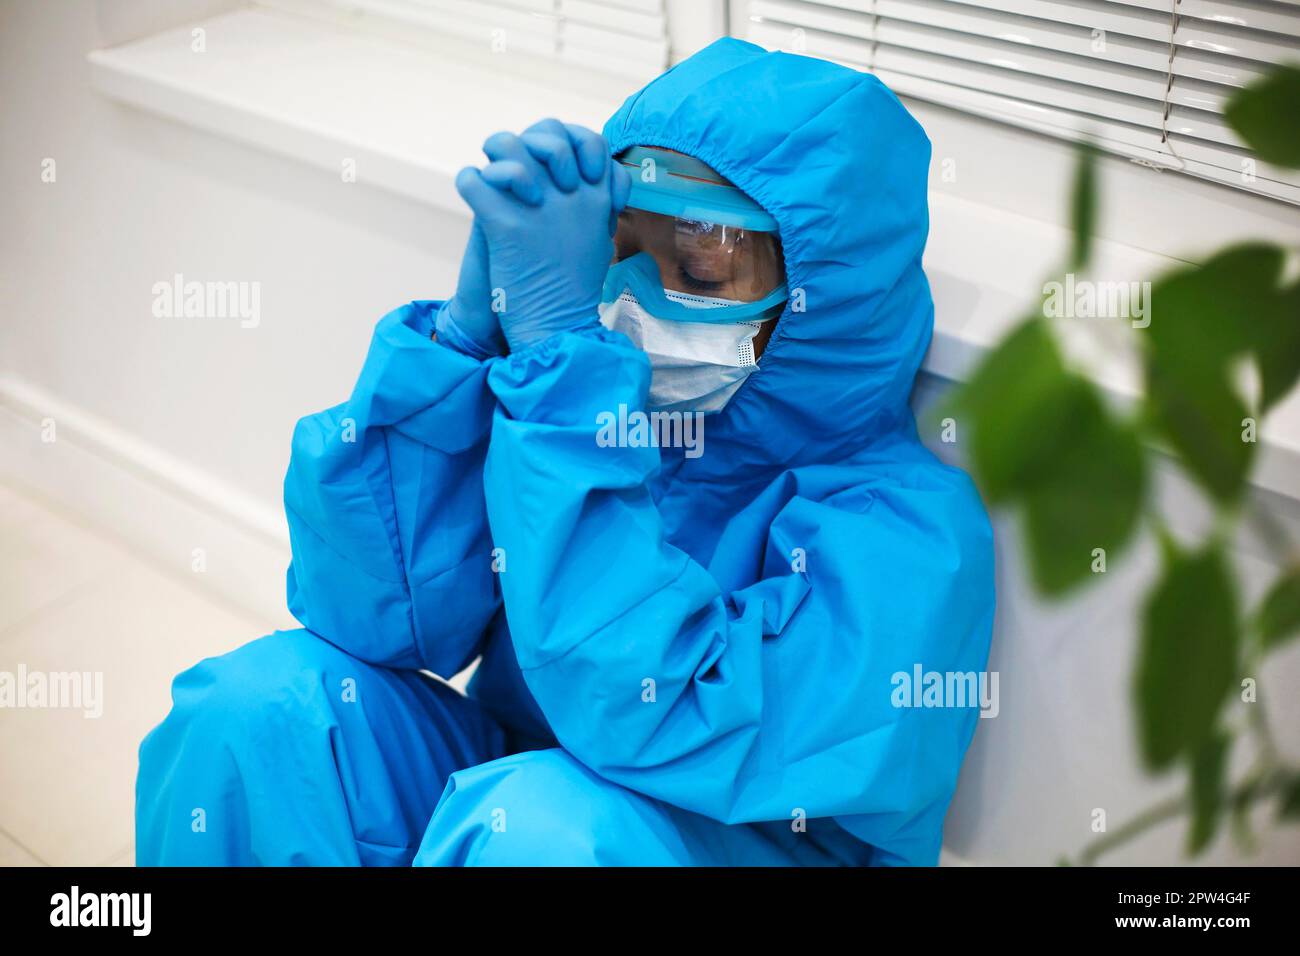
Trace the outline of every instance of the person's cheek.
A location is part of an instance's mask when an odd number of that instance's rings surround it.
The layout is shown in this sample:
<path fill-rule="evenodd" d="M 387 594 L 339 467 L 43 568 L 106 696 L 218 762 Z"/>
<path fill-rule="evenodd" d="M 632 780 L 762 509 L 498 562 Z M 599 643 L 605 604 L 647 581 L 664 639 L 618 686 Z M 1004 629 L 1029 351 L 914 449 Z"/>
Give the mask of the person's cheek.
<path fill-rule="evenodd" d="M 738 274 L 734 255 L 720 249 L 707 251 L 697 250 L 681 255 L 680 260 L 681 265 L 690 275 L 703 282 L 717 283 L 721 286 L 728 286 L 737 282 Z"/>
<path fill-rule="evenodd" d="M 665 289 L 675 289 L 681 284 L 678 278 L 679 264 L 675 258 L 665 254 L 660 250 L 652 254 L 659 269 L 661 283 Z"/>

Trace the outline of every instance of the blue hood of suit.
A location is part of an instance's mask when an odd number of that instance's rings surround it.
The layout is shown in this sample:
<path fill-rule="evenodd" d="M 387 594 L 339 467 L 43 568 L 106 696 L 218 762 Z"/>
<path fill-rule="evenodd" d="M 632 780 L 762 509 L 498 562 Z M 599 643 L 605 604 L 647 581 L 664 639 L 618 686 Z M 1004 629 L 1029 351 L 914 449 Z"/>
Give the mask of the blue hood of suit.
<path fill-rule="evenodd" d="M 731 37 L 713 43 L 631 96 L 603 128 L 614 154 L 634 145 L 659 146 L 689 154 L 713 167 L 765 207 L 778 223 L 792 297 L 755 372 L 709 428 L 710 455 L 684 465 L 694 478 L 707 477 L 710 465 L 732 475 L 770 476 L 775 469 L 851 457 L 862 448 L 912 426 L 907 400 L 932 333 L 933 307 L 921 260 L 928 230 L 927 181 L 930 147 L 925 133 L 897 99 L 876 77 L 817 59 L 769 51 Z"/>

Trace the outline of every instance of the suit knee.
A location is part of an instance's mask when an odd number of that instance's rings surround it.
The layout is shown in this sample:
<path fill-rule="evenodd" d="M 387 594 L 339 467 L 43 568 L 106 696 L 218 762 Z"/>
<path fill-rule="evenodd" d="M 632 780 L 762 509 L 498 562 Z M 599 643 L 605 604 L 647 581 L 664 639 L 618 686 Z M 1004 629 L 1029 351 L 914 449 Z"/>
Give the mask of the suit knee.
<path fill-rule="evenodd" d="M 454 774 L 433 817 L 416 860 L 417 865 L 610 865 L 672 862 L 672 832 L 662 807 L 653 800 L 604 780 L 561 749 L 520 753 Z"/>
<path fill-rule="evenodd" d="M 326 669 L 347 655 L 306 631 L 289 631 L 265 636 L 222 656 L 205 659 L 176 677 L 172 686 L 173 708 L 168 720 L 209 725 L 213 728 L 233 731 L 274 715 L 319 706 L 315 689 Z"/>

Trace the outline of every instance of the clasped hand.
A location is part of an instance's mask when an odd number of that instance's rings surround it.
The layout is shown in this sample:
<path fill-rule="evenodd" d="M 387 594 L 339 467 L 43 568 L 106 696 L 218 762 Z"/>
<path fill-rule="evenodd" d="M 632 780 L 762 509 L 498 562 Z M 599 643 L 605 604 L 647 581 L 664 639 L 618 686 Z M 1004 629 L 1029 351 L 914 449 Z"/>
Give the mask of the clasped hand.
<path fill-rule="evenodd" d="M 451 346 L 481 358 L 525 348 L 561 331 L 582 329 L 599 323 L 597 310 L 604 278 L 613 254 L 612 236 L 630 188 L 628 173 L 610 158 L 605 138 L 589 129 L 547 118 L 518 135 L 502 132 L 489 137 L 482 148 L 490 161 L 481 169 L 469 166 L 458 174 L 455 187 L 475 215 L 455 295 L 440 312 L 437 321 L 438 337 Z"/>

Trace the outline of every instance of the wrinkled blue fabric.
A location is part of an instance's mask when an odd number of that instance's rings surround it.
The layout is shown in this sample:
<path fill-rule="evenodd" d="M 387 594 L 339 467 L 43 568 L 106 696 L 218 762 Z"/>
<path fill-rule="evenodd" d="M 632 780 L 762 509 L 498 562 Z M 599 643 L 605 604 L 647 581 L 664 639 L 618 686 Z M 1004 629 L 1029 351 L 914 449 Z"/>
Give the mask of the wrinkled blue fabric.
<path fill-rule="evenodd" d="M 682 448 L 602 447 L 596 440 L 600 412 L 644 408 L 650 371 L 646 356 L 606 329 L 561 333 L 508 356 L 481 363 L 429 339 L 437 303 L 416 302 L 383 318 L 351 399 L 298 425 L 284 493 L 294 552 L 288 583 L 290 608 L 306 630 L 273 635 L 178 677 L 172 714 L 142 745 L 137 814 L 139 862 L 693 863 L 934 864 L 940 849 L 943 819 L 978 718 L 974 708 L 895 708 L 892 675 L 901 671 L 980 672 L 986 667 L 994 603 L 991 529 L 968 477 L 936 460 L 918 441 L 907 400 L 932 331 L 932 302 L 920 262 L 927 231 L 928 140 L 892 94 L 871 75 L 726 39 L 685 61 L 630 98 L 604 129 L 613 152 L 635 144 L 669 147 L 702 159 L 761 203 L 779 223 L 792 297 L 756 372 L 704 429 L 704 455 L 688 458 Z M 450 676 L 481 655 L 469 698 L 458 698 L 414 669 Z M 359 681 L 364 708 L 333 699 L 349 674 Z M 192 810 L 206 807 L 207 832 L 191 833 Z"/>

